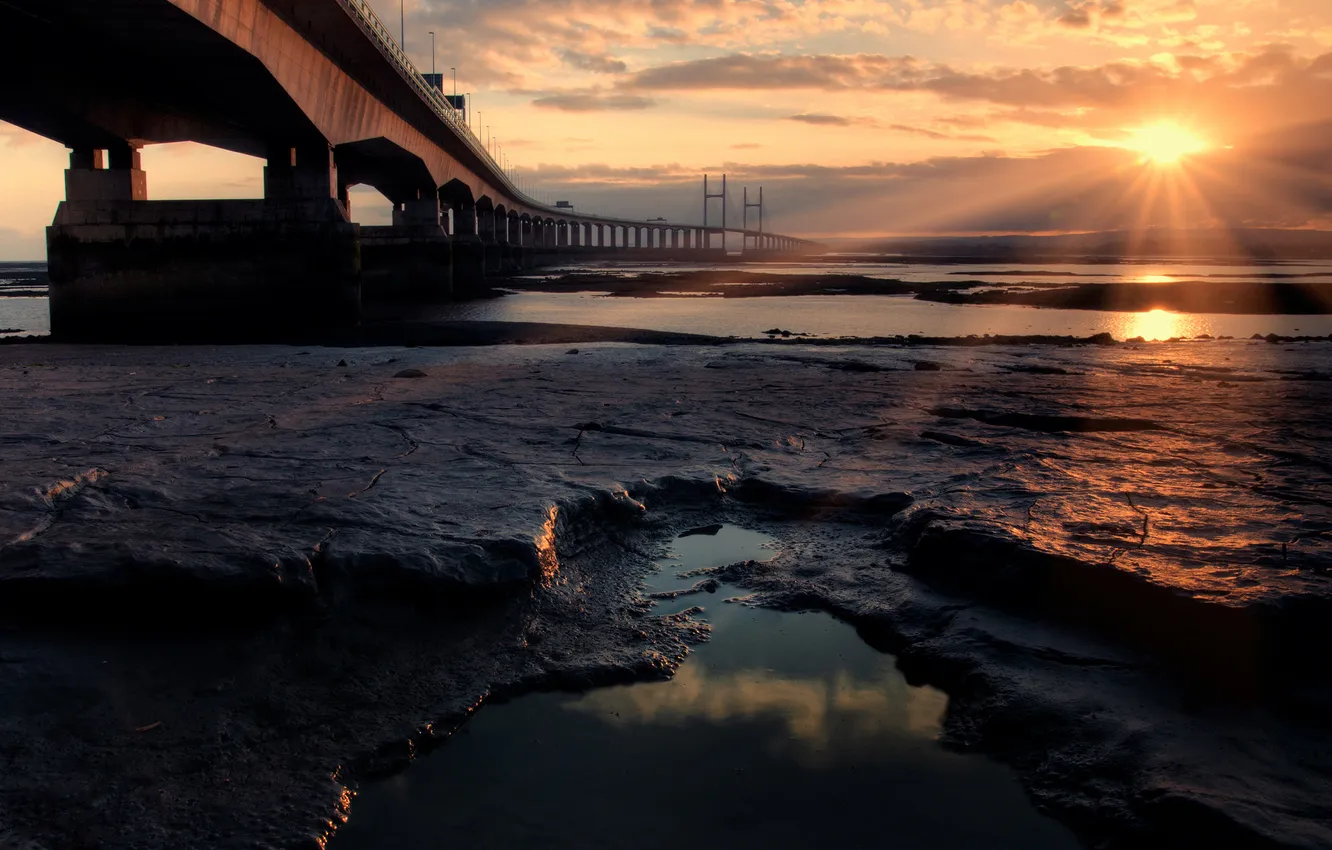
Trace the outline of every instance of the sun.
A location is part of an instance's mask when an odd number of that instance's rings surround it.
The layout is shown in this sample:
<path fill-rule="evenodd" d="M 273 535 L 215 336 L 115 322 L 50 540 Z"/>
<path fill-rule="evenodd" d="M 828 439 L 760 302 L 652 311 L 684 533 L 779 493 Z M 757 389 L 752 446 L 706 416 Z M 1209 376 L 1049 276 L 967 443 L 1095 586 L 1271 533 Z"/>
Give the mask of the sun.
<path fill-rule="evenodd" d="M 1145 159 L 1157 164 L 1165 165 L 1178 163 L 1187 156 L 1207 150 L 1208 144 L 1198 136 L 1177 124 L 1167 121 L 1144 126 L 1133 131 L 1127 147 L 1143 154 Z"/>

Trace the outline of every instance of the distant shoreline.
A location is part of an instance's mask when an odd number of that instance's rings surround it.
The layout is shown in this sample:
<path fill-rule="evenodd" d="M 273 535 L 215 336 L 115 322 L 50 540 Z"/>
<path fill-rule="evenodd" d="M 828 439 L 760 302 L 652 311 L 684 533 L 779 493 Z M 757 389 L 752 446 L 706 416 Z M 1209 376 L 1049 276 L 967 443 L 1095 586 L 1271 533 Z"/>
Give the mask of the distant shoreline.
<path fill-rule="evenodd" d="M 745 344 L 824 347 L 854 345 L 875 348 L 975 348 L 1009 346 L 1035 346 L 1055 348 L 1209 342 L 1266 342 L 1271 344 L 1332 343 L 1332 336 L 1260 334 L 1242 337 L 1222 336 L 1178 337 L 1166 340 L 1118 339 L 1107 333 L 1084 336 L 1048 334 L 996 334 L 949 336 L 906 335 L 821 337 L 775 328 L 759 336 L 726 337 L 626 327 L 553 323 L 462 320 L 458 321 L 386 321 L 343 332 L 304 336 L 197 339 L 186 335 L 179 339 L 155 338 L 129 344 L 116 343 L 131 348 L 171 345 L 245 346 L 266 345 L 348 349 L 397 347 L 418 348 L 566 345 L 609 343 L 673 347 L 726 347 Z M 67 345 L 49 335 L 0 336 L 0 347 L 20 345 Z"/>
<path fill-rule="evenodd" d="M 1075 283 L 1035 281 L 1000 283 L 964 279 L 943 281 L 915 282 L 850 274 L 788 274 L 710 269 L 699 271 L 632 273 L 573 272 L 549 277 L 516 278 L 504 284 L 508 290 L 536 292 L 598 291 L 611 296 L 646 298 L 698 297 L 742 298 L 809 295 L 894 295 L 959 306 L 1002 305 L 1058 309 L 1124 312 L 1144 312 L 1160 309 L 1174 312 L 1243 315 L 1332 315 L 1332 284 L 1299 282 L 1288 280 L 1245 281 L 1232 278 L 1151 283 Z"/>

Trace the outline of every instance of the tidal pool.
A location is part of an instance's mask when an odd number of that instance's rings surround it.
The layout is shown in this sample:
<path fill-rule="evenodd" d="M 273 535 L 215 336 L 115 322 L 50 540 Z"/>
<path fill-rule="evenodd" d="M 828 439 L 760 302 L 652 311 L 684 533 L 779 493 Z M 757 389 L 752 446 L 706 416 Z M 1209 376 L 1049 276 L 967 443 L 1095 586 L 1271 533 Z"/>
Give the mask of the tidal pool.
<path fill-rule="evenodd" d="M 719 848 L 902 847 L 1067 850 L 1080 846 L 1067 829 L 1036 812 L 1009 770 L 985 758 L 949 752 L 937 742 L 947 697 L 935 689 L 909 686 L 889 657 L 867 646 L 849 626 L 822 614 L 780 613 L 730 601 L 743 592 L 721 584 L 715 591 L 658 602 L 662 615 L 700 604 L 715 631 L 670 681 L 600 689 L 581 695 L 535 694 L 483 709 L 444 747 L 398 776 L 362 787 L 347 824 L 331 843 L 334 850 L 369 848 Z M 647 594 L 689 588 L 699 580 L 678 573 L 773 556 L 774 541 L 753 531 L 716 525 L 681 536 L 646 584 Z"/>

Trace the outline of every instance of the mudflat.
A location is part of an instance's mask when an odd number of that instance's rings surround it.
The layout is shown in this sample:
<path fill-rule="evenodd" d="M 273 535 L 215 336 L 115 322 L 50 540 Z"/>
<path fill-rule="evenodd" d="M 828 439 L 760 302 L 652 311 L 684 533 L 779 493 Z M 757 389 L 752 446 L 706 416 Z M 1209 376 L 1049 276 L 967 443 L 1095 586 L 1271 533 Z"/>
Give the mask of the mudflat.
<path fill-rule="evenodd" d="M 723 522 L 744 525 L 783 541 L 774 559 L 715 566 L 704 576 L 747 590 L 761 606 L 831 612 L 896 659 L 908 679 L 948 694 L 943 741 L 1010 764 L 1033 800 L 1093 847 L 1323 847 L 1332 842 L 1327 643 L 1332 597 L 1331 346 L 1324 343 L 925 346 L 586 342 L 440 348 L 275 346 L 112 347 L 11 344 L 0 348 L 0 631 L 0 842 L 35 847 L 318 846 L 355 812 L 359 782 L 410 766 L 488 702 L 540 689 L 576 689 L 673 675 L 709 632 L 706 612 L 654 613 L 642 590 L 654 558 L 681 533 Z"/>

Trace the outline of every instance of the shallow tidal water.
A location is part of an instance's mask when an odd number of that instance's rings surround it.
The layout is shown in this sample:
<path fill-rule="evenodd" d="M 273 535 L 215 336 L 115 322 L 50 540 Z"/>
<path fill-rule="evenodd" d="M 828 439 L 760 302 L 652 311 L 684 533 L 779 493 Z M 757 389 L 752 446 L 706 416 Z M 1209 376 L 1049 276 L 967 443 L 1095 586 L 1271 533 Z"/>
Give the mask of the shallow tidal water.
<path fill-rule="evenodd" d="M 484 708 L 444 747 L 396 777 L 361 787 L 347 824 L 330 844 L 336 850 L 457 846 L 475 848 L 715 848 L 903 847 L 1068 850 L 1080 846 L 1064 827 L 1036 812 L 1009 770 L 985 758 L 949 752 L 937 742 L 947 697 L 935 689 L 908 685 L 891 658 L 866 645 L 851 627 L 820 613 L 793 614 L 755 608 L 736 601 L 741 591 L 722 585 L 714 591 L 658 601 L 656 612 L 667 615 L 700 604 L 714 633 L 669 681 L 599 689 L 582 695 L 536 694 Z M 647 582 L 646 594 L 689 589 L 699 578 L 678 573 L 772 557 L 774 541 L 756 532 L 723 525 L 683 535 Z"/>
<path fill-rule="evenodd" d="M 1332 333 L 1332 316 L 1193 314 L 1164 311 L 1128 312 L 1052 309 L 1005 305 L 951 305 L 915 300 L 909 296 L 845 295 L 762 296 L 749 298 L 689 297 L 614 297 L 595 292 L 562 293 L 516 292 L 502 298 L 454 305 L 441 315 L 442 319 L 583 324 L 718 336 L 761 337 L 766 330 L 777 328 L 814 336 L 865 338 L 914 334 L 931 337 L 964 337 L 970 335 L 1044 335 L 1085 337 L 1107 332 L 1120 341 L 1141 337 L 1149 341 L 1208 336 L 1246 338 L 1256 334 L 1325 336 Z"/>
<path fill-rule="evenodd" d="M 607 297 L 597 292 L 516 292 L 501 298 L 448 305 L 437 312 L 440 319 L 593 325 L 748 338 L 762 337 L 765 330 L 779 328 L 813 336 L 865 338 L 914 334 L 933 337 L 1052 335 L 1085 337 L 1108 332 L 1117 340 L 1267 335 L 1294 336 L 1332 336 L 1332 315 L 1251 315 L 1178 313 L 1162 310 L 1131 312 L 1050 309 L 1005 305 L 950 305 L 916 300 L 908 296 L 820 295 L 739 298 L 697 297 L 644 298 Z M 977 281 L 995 284 L 1164 283 L 1174 281 L 1288 280 L 1309 283 L 1332 283 L 1332 263 L 1288 261 L 1266 265 L 1181 263 L 1164 260 L 1107 264 L 1067 263 L 970 265 L 903 263 L 886 260 L 874 263 L 764 263 L 716 265 L 617 262 L 550 268 L 545 274 L 582 273 L 629 274 L 727 269 L 774 274 L 839 274 L 917 282 Z M 0 263 L 0 337 L 50 332 L 47 298 L 34 294 L 44 290 L 44 263 Z"/>

